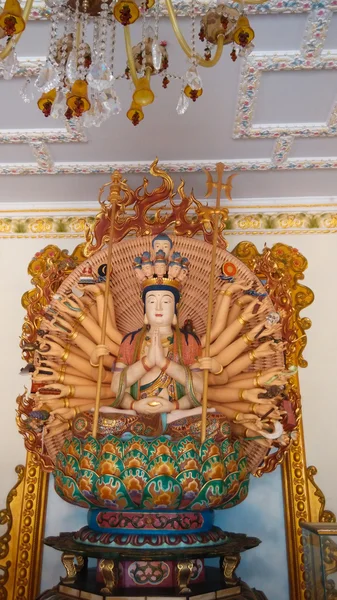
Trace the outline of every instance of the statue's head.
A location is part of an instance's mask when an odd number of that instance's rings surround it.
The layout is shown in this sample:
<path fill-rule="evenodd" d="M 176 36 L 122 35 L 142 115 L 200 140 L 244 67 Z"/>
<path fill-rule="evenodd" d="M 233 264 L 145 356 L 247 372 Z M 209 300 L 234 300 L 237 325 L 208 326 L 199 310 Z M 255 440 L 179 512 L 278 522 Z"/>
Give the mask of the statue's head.
<path fill-rule="evenodd" d="M 145 309 L 146 323 L 150 325 L 161 327 L 166 326 L 171 326 L 176 324 L 176 298 L 172 291 L 165 289 L 153 289 L 146 292 L 144 301 Z"/>
<path fill-rule="evenodd" d="M 133 265 L 135 273 L 142 289 L 142 297 L 144 304 L 144 309 L 147 319 L 150 324 L 155 323 L 159 325 L 159 320 L 164 319 L 166 324 L 173 324 L 176 319 L 177 309 L 180 299 L 181 288 L 185 281 L 189 268 L 189 260 L 185 257 L 181 256 L 180 252 L 172 251 L 173 243 L 170 237 L 165 234 L 159 234 L 152 241 L 153 252 L 144 251 L 141 256 L 135 257 Z"/>
<path fill-rule="evenodd" d="M 158 234 L 152 241 L 152 247 L 153 249 L 155 254 L 160 250 L 164 252 L 165 253 L 165 257 L 167 258 L 172 248 L 173 244 L 173 243 L 171 239 L 167 234 L 163 233 L 162 234 Z"/>

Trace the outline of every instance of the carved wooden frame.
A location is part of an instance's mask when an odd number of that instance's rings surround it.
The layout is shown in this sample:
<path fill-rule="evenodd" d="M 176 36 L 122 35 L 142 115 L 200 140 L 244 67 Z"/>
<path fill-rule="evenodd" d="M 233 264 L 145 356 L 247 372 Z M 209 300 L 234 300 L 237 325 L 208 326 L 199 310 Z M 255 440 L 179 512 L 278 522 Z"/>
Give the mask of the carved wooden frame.
<path fill-rule="evenodd" d="M 34 600 L 38 593 L 42 559 L 42 542 L 47 501 L 48 472 L 52 467 L 41 455 L 37 437 L 25 429 L 22 417 L 30 407 L 21 395 L 18 399 L 18 428 L 24 434 L 27 451 L 26 467 L 17 466 L 18 481 L 7 497 L 6 508 L 0 511 L 0 525 L 6 525 L 6 531 L 0 538 L 0 600 Z M 325 497 L 314 482 L 315 468 L 306 465 L 298 376 L 290 379 L 288 393 L 295 409 L 299 433 L 285 453 L 279 449 L 265 460 L 257 472 L 258 476 L 274 469 L 276 465 L 282 463 L 283 486 L 291 600 L 311 600 L 310 592 L 305 590 L 303 550 L 300 525 L 302 521 L 335 522 L 335 516 L 325 509 Z M 306 331 L 311 325 L 309 319 L 300 316 L 300 311 L 313 301 L 313 294 L 310 289 L 299 283 L 307 266 L 307 261 L 297 250 L 284 244 L 276 244 L 271 248 L 265 248 L 260 254 L 252 243 L 240 242 L 233 251 L 264 283 L 277 308 L 283 308 L 286 316 L 283 320 L 283 334 L 288 343 L 286 358 L 287 365 L 308 366 L 302 355 L 306 342 Z M 124 205 L 119 207 L 115 239 L 122 239 L 127 234 L 148 235 L 162 231 L 173 224 L 176 234 L 192 235 L 199 230 L 209 242 L 212 237 L 214 211 L 197 202 L 193 196 L 186 198 L 182 183 L 178 190 L 182 202 L 174 204 L 173 182 L 168 175 L 160 171 L 154 162 L 151 173 L 162 178 L 162 186 L 149 194 L 146 183 L 134 192 L 130 191 L 125 182 Z M 50 294 L 74 268 L 104 244 L 109 221 L 107 203 L 101 200 L 101 210 L 92 226 L 87 228 L 86 242 L 77 246 L 71 256 L 55 246 L 48 246 L 34 257 L 28 269 L 35 287 L 23 296 L 22 303 L 27 310 L 21 342 L 24 359 L 31 360 L 42 307 L 50 302 Z M 154 207 L 156 203 L 170 198 L 172 213 L 162 214 L 162 209 Z M 130 216 L 129 210 L 137 200 L 137 213 Z M 223 226 L 227 217 L 227 209 L 222 209 Z M 222 246 L 226 245 L 223 227 L 220 242 Z M 193 207 L 196 218 L 187 215 Z"/>

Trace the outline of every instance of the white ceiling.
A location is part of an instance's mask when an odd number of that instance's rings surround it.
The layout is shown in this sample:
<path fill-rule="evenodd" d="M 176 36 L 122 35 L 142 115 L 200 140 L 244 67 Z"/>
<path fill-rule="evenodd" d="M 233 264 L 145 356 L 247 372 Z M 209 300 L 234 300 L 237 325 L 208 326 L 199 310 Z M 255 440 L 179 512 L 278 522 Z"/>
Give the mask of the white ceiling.
<path fill-rule="evenodd" d="M 123 105 L 123 113 L 109 119 L 101 128 L 86 130 L 86 137 L 65 130 L 62 122 L 46 119 L 34 104 L 24 104 L 19 94 L 25 75 L 35 68 L 47 51 L 50 26 L 48 21 L 40 19 L 30 21 L 17 48 L 21 64 L 20 76 L 9 82 L 0 79 L 0 186 L 2 203 L 95 201 L 99 186 L 107 180 L 107 173 L 117 166 L 128 172 L 131 185 L 138 185 L 140 176 L 132 173 L 146 171 L 150 162 L 157 156 L 167 169 L 186 180 L 186 188 L 193 186 L 198 197 L 204 195 L 204 174 L 200 172 L 203 165 L 213 169 L 217 160 L 225 161 L 228 171 L 238 170 L 243 173 L 235 179 L 233 197 L 239 199 L 306 199 L 315 203 L 320 198 L 336 199 L 337 138 L 337 67 L 337 0 L 305 1 L 274 0 L 256 9 L 252 8 L 251 23 L 256 32 L 255 49 L 245 64 L 240 58 L 234 64 L 229 57 L 230 48 L 226 48 L 219 64 L 214 69 L 201 69 L 205 94 L 182 116 L 178 116 L 175 109 L 180 91 L 179 81 L 172 81 L 166 91 L 161 88 L 161 81 L 152 81 L 156 99 L 154 104 L 146 108 L 144 121 L 135 129 L 124 115 L 130 103 L 132 93 L 128 81 L 119 81 L 116 87 Z M 186 62 L 165 18 L 160 31 L 160 38 L 167 40 L 171 71 L 183 74 L 186 69 Z M 121 26 L 117 42 L 117 70 L 122 72 L 126 66 Z M 180 22 L 187 38 L 190 26 L 187 19 L 181 17 Z M 140 29 L 136 23 L 132 28 L 132 39 L 138 41 Z M 178 0 L 181 10 L 188 5 L 188 0 Z M 36 15 L 41 16 L 41 5 L 37 5 Z M 198 0 L 198 5 L 202 10 L 203 0 Z"/>

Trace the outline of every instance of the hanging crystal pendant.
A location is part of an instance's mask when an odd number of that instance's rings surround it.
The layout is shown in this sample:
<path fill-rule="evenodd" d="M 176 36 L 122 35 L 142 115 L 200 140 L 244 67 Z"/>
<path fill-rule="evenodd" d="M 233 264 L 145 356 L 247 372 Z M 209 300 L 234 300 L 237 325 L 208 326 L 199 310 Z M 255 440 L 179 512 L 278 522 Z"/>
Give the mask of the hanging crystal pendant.
<path fill-rule="evenodd" d="M 155 33 L 153 27 L 150 25 L 149 25 L 145 27 L 144 36 L 145 39 L 149 39 L 147 38 L 154 39 L 155 37 Z"/>
<path fill-rule="evenodd" d="M 189 106 L 189 100 L 186 95 L 185 96 L 183 89 L 180 95 L 176 109 L 178 115 L 182 115 L 185 113 Z"/>
<path fill-rule="evenodd" d="M 34 101 L 34 90 L 33 85 L 30 79 L 28 78 L 22 87 L 19 92 L 21 97 L 26 104 L 30 103 Z"/>
<path fill-rule="evenodd" d="M 160 69 L 162 61 L 162 54 L 160 45 L 158 42 L 158 40 L 154 40 L 152 44 L 152 59 L 154 68 L 158 71 Z"/>
<path fill-rule="evenodd" d="M 185 77 L 185 79 L 187 83 L 191 88 L 193 90 L 202 88 L 202 81 L 200 76 L 195 65 L 192 65 L 187 71 Z"/>
<path fill-rule="evenodd" d="M 55 67 L 51 64 L 48 59 L 45 64 L 41 69 L 39 74 L 35 82 L 36 88 L 41 92 L 45 93 L 50 91 L 55 88 L 59 85 L 60 81 L 59 75 Z"/>
<path fill-rule="evenodd" d="M 76 50 L 72 50 L 69 55 L 68 58 L 66 65 L 66 76 L 70 84 L 72 84 L 78 79 L 77 66 L 77 54 Z"/>
<path fill-rule="evenodd" d="M 110 69 L 103 61 L 99 61 L 92 64 L 89 69 L 87 76 L 87 81 L 91 88 L 100 92 L 110 88 L 114 78 Z"/>
<path fill-rule="evenodd" d="M 255 47 L 255 46 L 252 42 L 246 46 L 241 48 L 238 54 L 239 54 L 239 57 L 247 58 L 253 51 Z"/>
<path fill-rule="evenodd" d="M 111 115 L 118 115 L 121 111 L 122 107 L 119 99 L 115 91 L 114 90 L 110 90 L 107 94 L 106 100 L 103 102 L 103 106 L 108 110 Z"/>
<path fill-rule="evenodd" d="M 3 77 L 5 80 L 9 80 L 13 78 L 18 69 L 18 62 L 16 53 L 15 49 L 12 49 L 8 56 L 3 60 L 1 64 Z"/>
<path fill-rule="evenodd" d="M 65 95 L 63 91 L 59 91 L 57 94 L 52 106 L 51 115 L 54 119 L 62 119 L 66 110 L 66 106 Z"/>

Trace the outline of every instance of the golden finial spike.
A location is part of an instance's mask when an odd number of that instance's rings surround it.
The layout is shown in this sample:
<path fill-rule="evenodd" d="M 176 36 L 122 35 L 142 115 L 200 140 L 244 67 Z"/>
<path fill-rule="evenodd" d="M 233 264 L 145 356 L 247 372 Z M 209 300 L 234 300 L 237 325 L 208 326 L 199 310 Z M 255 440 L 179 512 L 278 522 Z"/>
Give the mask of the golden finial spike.
<path fill-rule="evenodd" d="M 232 199 L 231 195 L 232 185 L 232 180 L 238 173 L 231 174 L 227 179 L 225 183 L 222 182 L 222 178 L 224 170 L 224 163 L 217 163 L 216 166 L 217 177 L 217 181 L 214 182 L 211 173 L 205 169 L 203 169 L 206 174 L 207 178 L 206 187 L 207 185 L 206 198 L 210 196 L 214 188 L 217 190 L 220 202 L 221 191 L 224 191 L 227 199 L 231 201 Z"/>

